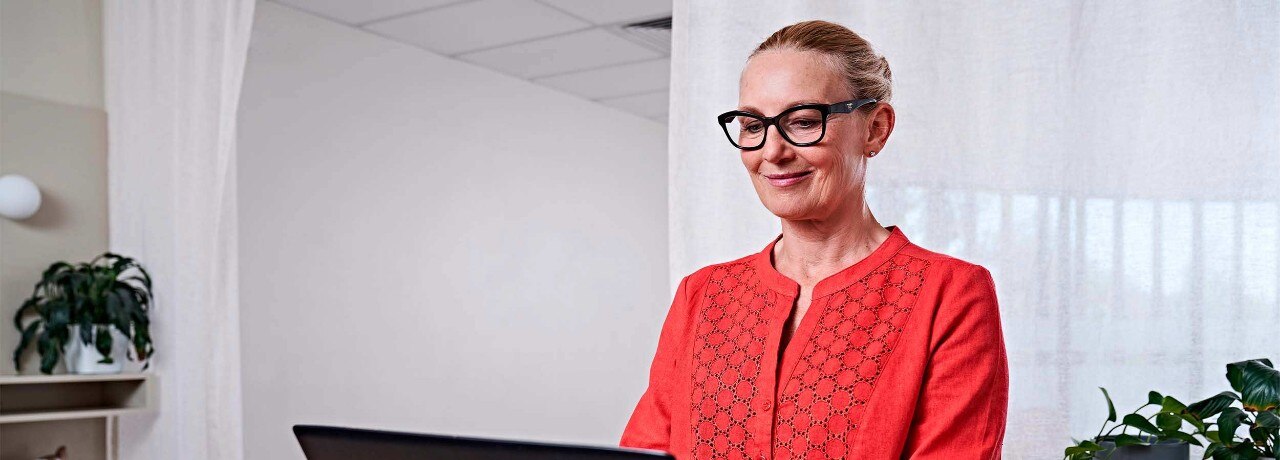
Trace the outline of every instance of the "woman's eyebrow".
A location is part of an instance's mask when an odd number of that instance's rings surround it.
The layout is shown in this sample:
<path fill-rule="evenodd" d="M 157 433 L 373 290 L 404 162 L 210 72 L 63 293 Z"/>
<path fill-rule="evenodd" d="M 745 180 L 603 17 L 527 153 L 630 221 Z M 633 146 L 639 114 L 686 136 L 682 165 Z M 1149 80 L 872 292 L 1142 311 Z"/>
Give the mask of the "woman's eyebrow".
<path fill-rule="evenodd" d="M 799 105 L 810 104 L 822 104 L 823 102 L 816 100 L 810 99 L 801 100 L 792 102 L 787 105 L 786 108 L 791 108 Z M 740 106 L 737 110 L 759 114 L 763 113 L 758 109 L 749 105 Z"/>

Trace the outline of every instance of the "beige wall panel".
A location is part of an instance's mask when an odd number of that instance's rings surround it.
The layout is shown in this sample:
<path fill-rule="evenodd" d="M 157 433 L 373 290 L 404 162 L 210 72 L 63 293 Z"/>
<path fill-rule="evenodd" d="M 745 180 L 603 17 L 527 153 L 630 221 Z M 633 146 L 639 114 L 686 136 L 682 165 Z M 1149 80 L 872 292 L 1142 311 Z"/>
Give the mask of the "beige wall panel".
<path fill-rule="evenodd" d="M 97 0 L 3 0 L 0 4 L 0 90 L 83 107 L 104 108 L 101 2 Z"/>
<path fill-rule="evenodd" d="M 61 104 L 9 93 L 0 93 L 0 174 L 21 174 L 33 180 L 42 191 L 42 207 L 33 217 L 20 221 L 0 218 L 0 321 L 0 350 L 5 361 L 0 374 L 15 374 L 9 355 L 18 343 L 18 333 L 10 324 L 16 308 L 29 296 L 43 269 L 56 260 L 85 261 L 105 251 L 107 246 L 106 115 L 102 110 Z M 37 356 L 28 355 L 23 373 L 38 372 Z"/>

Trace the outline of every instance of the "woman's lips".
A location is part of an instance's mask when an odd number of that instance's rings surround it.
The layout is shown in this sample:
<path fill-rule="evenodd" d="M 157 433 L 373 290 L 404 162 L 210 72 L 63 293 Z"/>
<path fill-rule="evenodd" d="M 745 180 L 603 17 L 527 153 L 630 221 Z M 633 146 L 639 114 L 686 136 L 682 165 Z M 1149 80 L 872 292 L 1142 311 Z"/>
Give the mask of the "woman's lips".
<path fill-rule="evenodd" d="M 811 175 L 812 171 L 804 171 L 800 172 L 779 174 L 768 174 L 764 175 L 767 181 L 772 185 L 776 187 L 785 187 L 799 182 L 804 180 Z"/>

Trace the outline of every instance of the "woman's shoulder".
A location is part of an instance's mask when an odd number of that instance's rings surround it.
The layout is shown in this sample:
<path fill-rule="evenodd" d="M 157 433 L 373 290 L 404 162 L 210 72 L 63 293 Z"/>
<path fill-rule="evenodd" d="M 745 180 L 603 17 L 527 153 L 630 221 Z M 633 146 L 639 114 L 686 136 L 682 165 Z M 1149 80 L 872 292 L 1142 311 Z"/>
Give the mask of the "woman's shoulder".
<path fill-rule="evenodd" d="M 754 258 L 759 256 L 758 251 L 735 259 L 713 263 L 703 266 L 685 275 L 682 280 L 685 288 L 690 294 L 700 292 L 711 279 L 720 278 L 754 268 L 752 263 Z"/>
<path fill-rule="evenodd" d="M 946 331 L 965 323 L 999 324 L 999 305 L 995 281 L 990 271 L 983 265 L 974 261 L 922 248 L 910 243 L 900 253 L 928 261 L 921 283 L 920 298 L 933 299 L 925 306 L 934 310 L 932 316 L 937 323 L 942 325 L 940 330 Z"/>
<path fill-rule="evenodd" d="M 952 279 L 959 279 L 967 281 L 979 281 L 983 279 L 990 280 L 991 276 L 990 271 L 980 263 L 970 260 L 928 249 L 909 242 L 900 250 L 899 254 L 923 260 L 928 264 L 929 276 L 943 280 Z"/>

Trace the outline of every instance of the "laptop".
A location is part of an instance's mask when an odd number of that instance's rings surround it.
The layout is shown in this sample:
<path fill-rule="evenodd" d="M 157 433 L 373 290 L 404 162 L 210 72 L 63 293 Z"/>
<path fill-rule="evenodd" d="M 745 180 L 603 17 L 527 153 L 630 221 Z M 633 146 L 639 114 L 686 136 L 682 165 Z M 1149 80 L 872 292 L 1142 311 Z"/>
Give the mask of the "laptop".
<path fill-rule="evenodd" d="M 669 454 L 657 451 L 625 448 L 592 447 L 547 443 L 476 438 L 446 435 L 408 433 L 314 425 L 295 425 L 293 429 L 307 460 L 336 460 L 359 459 L 384 460 L 431 460 L 442 459 L 475 460 L 571 459 L 592 460 L 633 460 L 674 459 Z"/>

